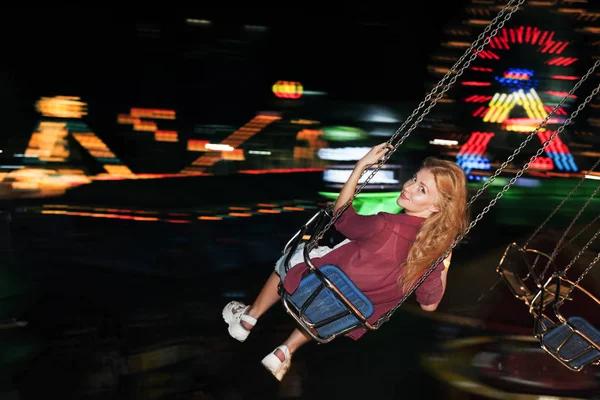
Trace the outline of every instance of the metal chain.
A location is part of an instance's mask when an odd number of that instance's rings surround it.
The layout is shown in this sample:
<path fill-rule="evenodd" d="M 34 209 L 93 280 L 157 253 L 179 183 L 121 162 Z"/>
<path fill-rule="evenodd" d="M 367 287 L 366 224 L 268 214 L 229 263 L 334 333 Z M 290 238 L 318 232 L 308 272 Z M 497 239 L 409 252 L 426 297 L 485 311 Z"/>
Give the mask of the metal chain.
<path fill-rule="evenodd" d="M 545 220 L 527 240 L 523 246 L 523 248 L 527 248 L 531 241 L 551 219 L 556 213 L 572 195 L 581 185 L 586 178 L 584 173 L 582 177 L 577 184 L 557 206 Z M 588 172 L 593 172 L 600 163 L 600 157 L 596 162 Z"/>
<path fill-rule="evenodd" d="M 426 104 L 428 102 L 432 99 L 433 95 L 437 93 L 437 91 L 456 70 L 463 62 L 469 54 L 473 54 L 473 49 L 477 47 L 482 40 L 484 40 L 487 34 L 503 15 L 505 11 L 511 7 L 515 0 L 510 0 L 501 10 L 495 18 L 488 24 L 484 30 L 456 62 L 448 71 L 444 76 L 427 95 L 423 101 L 418 106 L 396 131 L 389 141 L 393 141 L 399 133 L 403 131 L 408 124 Z M 478 54 L 484 49 L 481 47 L 476 50 L 475 54 Z M 490 35 L 490 39 L 497 34 L 497 30 Z M 510 17 L 506 17 L 502 24 Z M 512 15 L 516 10 L 516 9 L 509 14 Z M 519 5 L 525 2 L 524 1 L 520 1 Z"/>
<path fill-rule="evenodd" d="M 600 229 L 599 229 L 586 244 L 571 261 L 559 274 L 560 276 L 565 277 L 567 272 L 575 263 L 587 249 L 590 246 L 600 233 Z"/>
<path fill-rule="evenodd" d="M 600 220 L 600 214 L 599 214 L 588 224 L 583 228 L 567 242 L 561 247 L 559 251 L 563 249 L 562 248 L 569 244 L 570 244 L 582 234 L 595 223 L 599 218 Z"/>
<path fill-rule="evenodd" d="M 598 261 L 600 258 L 600 251 L 595 258 L 590 264 L 578 278 L 570 288 L 569 290 L 564 297 L 565 299 L 569 297 L 573 290 L 578 286 L 581 281 L 587 274 Z"/>
<path fill-rule="evenodd" d="M 545 125 L 547 121 L 551 118 L 564 103 L 568 97 L 570 97 L 595 70 L 600 64 L 600 60 L 598 60 L 574 86 L 569 92 L 568 95 L 564 96 L 561 100 L 548 115 L 532 133 L 528 135 L 526 139 L 521 144 L 507 159 L 484 184 L 472 198 L 468 204 L 468 206 L 472 205 L 475 199 L 479 197 L 495 179 L 509 163 L 513 161 L 515 157 L 536 135 L 540 128 Z M 547 142 L 553 140 L 559 132 L 555 132 Z M 565 123 L 558 129 L 564 130 Z M 536 157 L 542 154 L 539 151 Z M 591 98 L 584 103 L 587 104 L 591 99 Z M 577 110 L 578 113 L 581 110 Z"/>
<path fill-rule="evenodd" d="M 540 276 L 540 279 L 543 279 L 550 265 L 555 259 L 559 251 L 562 247 L 563 242 L 569 232 L 575 223 L 589 204 L 593 198 L 600 188 L 600 184 L 599 184 L 578 212 L 564 232 L 556 246 L 546 265 Z"/>
<path fill-rule="evenodd" d="M 504 194 L 529 167 L 531 163 L 537 159 L 544 151 L 548 144 L 553 140 L 564 130 L 565 126 L 569 125 L 584 107 L 597 95 L 600 90 L 600 83 L 577 109 L 563 123 L 543 144 L 541 148 L 523 166 L 515 175 L 478 215 L 469 225 L 464 233 L 457 236 L 453 244 L 446 251 L 446 252 L 435 261 L 424 274 L 401 299 L 395 307 L 386 313 L 377 321 L 376 325 L 379 326 L 390 318 L 390 317 L 416 289 L 450 253 L 454 248 L 497 202 Z M 561 103 L 575 91 L 593 72 L 600 64 L 600 59 L 594 65 L 581 79 L 561 102 Z M 533 137 L 532 133 L 529 138 Z M 506 161 L 503 165 L 508 163 Z"/>
<path fill-rule="evenodd" d="M 470 65 L 470 64 L 478 55 L 510 18 L 514 12 L 518 10 L 519 6 L 523 4 L 525 0 L 519 0 L 516 6 L 512 6 L 515 0 L 511 0 L 505 5 L 496 18 L 488 25 L 484 31 L 444 77 L 426 97 L 388 141 L 386 143 L 391 144 L 394 140 L 417 113 L 432 96 L 436 92 L 439 87 L 466 57 L 480 40 L 484 37 L 486 32 L 490 30 L 494 23 L 504 14 L 505 10 L 510 9 L 508 13 L 484 40 L 471 55 L 464 65 L 459 69 L 442 90 L 433 100 L 423 113 L 417 119 L 410 128 L 393 147 L 393 148 L 384 155 L 375 168 L 363 183 L 358 186 L 353 196 L 335 213 L 327 224 L 318 232 L 313 235 L 310 242 L 307 245 L 311 248 L 315 246 L 318 241 L 329 228 L 334 225 L 338 218 L 353 201 L 360 192 L 387 161 L 391 156 L 417 126 L 450 88 Z M 369 170 L 365 169 L 359 179 Z"/>
<path fill-rule="evenodd" d="M 600 90 L 600 83 L 585 100 L 542 145 L 532 157 L 523 166 L 500 192 L 490 202 L 469 226 L 466 232 L 468 233 L 491 207 L 493 207 L 496 203 L 504 194 L 529 167 L 531 163 L 535 161 L 545 150 L 549 143 L 555 139 L 572 121 L 587 104 L 597 95 Z M 562 100 L 571 95 L 593 72 L 600 64 L 599 59 L 586 74 Z M 533 132 L 513 153 L 494 174 L 497 176 L 503 167 L 508 164 L 508 159 L 512 160 L 517 153 L 523 148 L 526 142 L 535 136 Z M 538 126 L 537 131 L 542 126 Z M 557 110 L 555 108 L 553 112 Z"/>
<path fill-rule="evenodd" d="M 483 43 L 478 46 L 477 49 L 451 79 L 449 83 L 444 88 L 434 99 L 432 103 L 427 108 L 416 120 L 411 127 L 393 147 L 393 149 L 385 154 L 378 164 L 377 168 L 373 170 L 368 178 L 361 184 L 356 192 L 355 191 L 354 197 L 367 185 L 370 180 L 378 171 L 417 126 L 450 88 L 455 84 L 458 79 L 470 65 L 471 63 L 488 44 L 491 40 L 511 17 L 513 13 L 517 11 L 519 6 L 523 4 L 525 0 L 519 0 L 518 4 L 512 8 L 510 12 L 500 22 L 485 39 Z M 388 141 L 387 143 L 391 144 L 400 132 L 400 128 Z M 351 199 L 345 206 L 344 209 L 351 203 Z M 504 7 L 508 9 L 508 4 Z M 363 174 L 367 171 L 366 169 Z"/>

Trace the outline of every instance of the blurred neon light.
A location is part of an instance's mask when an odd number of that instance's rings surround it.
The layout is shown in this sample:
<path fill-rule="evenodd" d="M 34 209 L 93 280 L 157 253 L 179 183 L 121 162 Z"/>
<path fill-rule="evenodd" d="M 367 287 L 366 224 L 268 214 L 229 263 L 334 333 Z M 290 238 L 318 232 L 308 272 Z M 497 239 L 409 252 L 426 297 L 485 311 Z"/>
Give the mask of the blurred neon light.
<path fill-rule="evenodd" d="M 468 175 L 472 169 L 489 170 L 491 166 L 488 158 L 483 157 L 480 155 L 471 154 L 471 155 L 462 156 L 462 155 L 457 156 L 457 163 Z"/>
<path fill-rule="evenodd" d="M 345 183 L 348 179 L 353 170 L 340 170 L 336 169 L 334 170 L 325 170 L 323 176 L 323 181 L 330 183 Z M 369 181 L 368 185 L 373 184 L 396 184 L 400 182 L 394 178 L 394 171 L 390 170 L 379 170 Z M 359 183 L 364 182 L 370 174 L 365 174 L 359 179 Z"/>
<path fill-rule="evenodd" d="M 467 141 L 464 143 L 459 151 L 458 156 L 480 155 L 484 154 L 487 148 L 489 142 L 494 135 L 494 133 L 490 132 L 473 132 Z"/>
<path fill-rule="evenodd" d="M 564 80 L 577 80 L 581 78 L 579 76 L 563 75 L 554 75 L 550 77 L 551 79 Z"/>
<path fill-rule="evenodd" d="M 303 92 L 303 87 L 300 82 L 291 81 L 279 80 L 272 86 L 272 90 L 276 97 L 280 98 L 291 99 L 298 99 L 302 96 Z"/>
<path fill-rule="evenodd" d="M 472 169 L 481 169 L 483 170 L 490 169 L 490 163 L 488 159 L 483 156 L 487 149 L 488 144 L 494 135 L 492 132 L 472 132 L 472 133 L 468 140 L 461 147 L 457 155 L 456 160 L 457 164 L 463 168 L 467 174 L 471 172 Z"/>
<path fill-rule="evenodd" d="M 296 142 L 306 142 L 309 146 L 294 146 L 293 155 L 294 159 L 307 159 L 311 160 L 315 158 L 315 153 L 320 149 L 327 145 L 326 141 L 322 140 L 322 136 L 324 135 L 324 131 L 313 129 L 301 129 L 296 136 Z"/>
<path fill-rule="evenodd" d="M 545 63 L 549 65 L 562 66 L 566 66 L 570 65 L 574 63 L 578 60 L 578 58 L 572 57 L 558 57 L 550 59 Z"/>
<path fill-rule="evenodd" d="M 437 139 L 438 138 L 435 139 L 430 141 L 429 143 L 431 144 L 438 145 L 449 146 L 458 145 L 459 142 L 457 140 L 453 140 Z"/>
<path fill-rule="evenodd" d="M 176 114 L 174 110 L 166 109 L 141 108 L 140 108 L 131 108 L 130 115 L 134 118 L 162 119 L 167 119 L 172 120 L 176 119 Z"/>
<path fill-rule="evenodd" d="M 41 121 L 36 129 L 31 136 L 27 148 L 24 153 L 26 157 L 37 158 L 42 161 L 51 162 L 64 162 L 69 157 L 70 153 L 67 137 L 69 133 L 66 122 Z"/>
<path fill-rule="evenodd" d="M 505 79 L 522 80 L 529 80 L 533 74 L 533 70 L 511 68 L 506 71 L 505 71 L 503 75 Z"/>
<path fill-rule="evenodd" d="M 235 149 L 231 146 L 226 144 L 217 144 L 207 143 L 206 145 L 205 143 L 205 148 L 210 150 L 221 151 L 232 151 Z"/>
<path fill-rule="evenodd" d="M 578 168 L 575 163 L 572 155 L 566 145 L 562 141 L 558 135 L 546 146 L 546 153 L 551 158 L 555 165 L 559 170 L 563 170 L 577 172 Z M 541 142 L 546 142 L 556 131 L 547 131 L 545 132 L 537 132 Z"/>
<path fill-rule="evenodd" d="M 564 91 L 552 91 L 550 90 L 546 92 L 551 95 L 563 98 L 563 97 L 568 96 L 568 98 L 572 98 L 573 99 L 577 98 L 577 96 L 573 94 L 569 95 L 569 93 Z"/>
<path fill-rule="evenodd" d="M 549 171 L 554 169 L 554 164 L 551 158 L 545 157 L 539 156 L 541 157 L 537 157 L 535 161 L 530 164 L 530 168 L 535 169 L 545 170 Z"/>
<path fill-rule="evenodd" d="M 497 76 L 493 78 L 503 86 L 509 87 L 514 90 L 523 89 L 527 90 L 538 85 L 538 79 L 531 79 L 534 73 L 534 71 L 530 69 L 512 68 L 507 69 L 500 78 Z"/>
<path fill-rule="evenodd" d="M 342 126 L 331 126 L 323 128 L 324 135 L 323 136 L 324 139 L 332 141 L 350 141 L 363 139 L 367 137 L 367 133 L 362 129 L 354 127 Z"/>
<path fill-rule="evenodd" d="M 157 130 L 155 133 L 155 141 L 168 142 L 178 142 L 178 135 L 177 131 Z"/>
<path fill-rule="evenodd" d="M 36 103 L 36 110 L 46 117 L 65 118 L 70 118 L 79 119 L 86 115 L 87 115 L 87 104 L 80 99 L 80 97 L 72 96 L 57 96 L 53 97 L 41 97 Z"/>
<path fill-rule="evenodd" d="M 241 174 L 249 174 L 256 175 L 274 173 L 296 173 L 317 172 L 321 172 L 325 170 L 322 168 L 287 168 L 283 169 L 279 169 L 257 170 L 243 170 L 237 171 Z"/>
<path fill-rule="evenodd" d="M 497 54 L 489 50 L 484 50 L 480 52 L 478 56 L 483 59 L 492 59 L 499 60 L 500 58 Z"/>
<path fill-rule="evenodd" d="M 346 147 L 342 148 L 323 148 L 318 150 L 317 154 L 320 159 L 324 160 L 347 161 L 354 161 L 358 160 L 364 156 L 371 148 L 369 147 Z"/>
<path fill-rule="evenodd" d="M 465 86 L 491 86 L 491 83 L 489 82 L 468 81 L 467 81 L 464 81 L 460 83 Z"/>
<path fill-rule="evenodd" d="M 237 148 L 270 124 L 282 118 L 280 116 L 274 115 L 259 114 L 226 138 L 220 143 L 223 145 L 227 145 L 233 148 Z M 203 172 L 210 167 L 222 159 L 221 153 L 213 152 L 201 156 L 194 161 L 180 172 L 184 174 Z"/>
<path fill-rule="evenodd" d="M 503 123 L 507 118 L 509 114 L 516 105 L 522 106 L 527 115 L 528 119 L 542 120 L 548 115 L 535 89 L 531 88 L 526 92 L 521 89 L 508 94 L 504 93 L 496 93 L 488 105 L 489 106 L 482 118 L 484 122 L 497 123 Z"/>
<path fill-rule="evenodd" d="M 465 102 L 481 103 L 484 102 L 488 101 L 492 99 L 492 96 L 477 95 L 473 95 L 466 98 L 465 97 Z"/>
<path fill-rule="evenodd" d="M 517 26 L 519 27 L 502 28 L 495 37 L 491 39 L 489 45 L 491 49 L 510 50 L 513 44 L 529 44 L 538 47 L 538 51 L 542 53 L 559 54 L 565 50 L 569 43 L 565 41 L 554 41 L 555 31 L 541 30 L 537 27 L 529 26 Z"/>

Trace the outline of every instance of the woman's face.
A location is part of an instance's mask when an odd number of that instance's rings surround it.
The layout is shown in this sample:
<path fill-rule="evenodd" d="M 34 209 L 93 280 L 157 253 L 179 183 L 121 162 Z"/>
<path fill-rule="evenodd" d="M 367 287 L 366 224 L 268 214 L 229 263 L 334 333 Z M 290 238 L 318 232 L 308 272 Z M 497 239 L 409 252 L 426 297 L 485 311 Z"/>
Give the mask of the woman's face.
<path fill-rule="evenodd" d="M 434 176 L 428 169 L 421 169 L 410 179 L 404 184 L 401 194 L 396 203 L 405 210 L 406 214 L 425 218 L 429 217 L 432 213 L 440 211 L 437 206 L 438 192 Z"/>

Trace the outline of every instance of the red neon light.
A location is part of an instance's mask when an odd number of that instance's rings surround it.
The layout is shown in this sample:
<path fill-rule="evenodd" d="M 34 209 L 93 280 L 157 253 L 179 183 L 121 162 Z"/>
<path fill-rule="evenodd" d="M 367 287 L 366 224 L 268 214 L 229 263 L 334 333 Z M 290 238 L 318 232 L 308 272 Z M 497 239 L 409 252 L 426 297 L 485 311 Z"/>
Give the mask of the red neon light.
<path fill-rule="evenodd" d="M 487 148 L 489 142 L 494 135 L 494 133 L 488 132 L 472 132 L 472 133 L 468 140 L 461 146 L 460 153 L 467 155 L 483 155 Z"/>
<path fill-rule="evenodd" d="M 541 32 L 539 29 L 535 28 L 534 27 L 534 31 L 532 34 L 532 39 L 531 44 L 534 45 L 535 45 L 537 41 L 541 34 Z"/>
<path fill-rule="evenodd" d="M 479 116 L 484 115 L 484 114 L 488 109 L 488 107 L 482 106 L 474 112 L 472 116 L 474 117 L 478 117 Z"/>
<path fill-rule="evenodd" d="M 561 75 L 554 75 L 550 77 L 551 79 L 566 80 L 577 80 L 581 78 L 579 76 Z"/>
<path fill-rule="evenodd" d="M 460 83 L 465 86 L 491 86 L 491 83 L 489 82 L 484 82 L 470 81 L 467 81 Z"/>
<path fill-rule="evenodd" d="M 568 147 L 564 144 L 558 135 L 546 146 L 546 151 L 562 154 L 570 154 Z M 547 131 L 543 132 L 538 132 L 538 136 L 543 144 L 545 142 L 557 131 Z"/>
<path fill-rule="evenodd" d="M 285 81 L 281 80 L 276 82 L 273 86 L 273 92 L 276 96 L 280 98 L 293 99 L 297 99 L 301 97 L 303 93 L 303 89 L 302 85 L 298 82 L 290 81 Z"/>
<path fill-rule="evenodd" d="M 556 51 L 556 55 L 557 54 L 563 53 L 562 52 L 566 47 L 569 43 L 570 42 L 564 42 L 564 44 Z"/>
<path fill-rule="evenodd" d="M 568 92 L 563 92 L 565 91 L 559 92 L 561 91 L 547 91 L 547 93 L 551 95 L 560 97 L 564 97 L 568 95 Z M 577 96 L 573 94 L 569 95 L 569 98 L 577 98 Z"/>
<path fill-rule="evenodd" d="M 237 172 L 244 174 L 251 174 L 255 175 L 259 174 L 276 173 L 290 173 L 313 172 L 322 172 L 326 170 L 323 168 L 289 168 L 285 169 L 278 169 L 256 170 L 241 170 Z"/>
<path fill-rule="evenodd" d="M 484 59 L 494 59 L 499 60 L 500 58 L 499 56 L 491 51 L 487 50 L 484 50 L 479 53 L 479 57 L 483 58 Z"/>
<path fill-rule="evenodd" d="M 530 164 L 530 168 L 534 169 L 547 170 L 553 170 L 554 168 L 554 164 L 551 158 L 547 157 L 545 157 L 539 156 L 541 157 L 537 157 L 535 161 Z"/>
<path fill-rule="evenodd" d="M 509 50 L 511 44 L 529 44 L 541 47 L 541 53 L 560 54 L 566 48 L 569 42 L 558 41 L 552 40 L 556 32 L 550 31 L 542 31 L 536 27 L 528 26 L 521 26 L 513 28 L 503 28 L 490 42 L 491 49 L 502 49 Z M 480 54 L 482 58 L 495 58 L 490 54 L 482 51 Z"/>
<path fill-rule="evenodd" d="M 532 126 L 538 126 L 545 119 L 527 118 L 508 118 L 503 121 L 504 124 L 509 125 Z M 555 123 L 559 123 L 560 121 L 556 119 L 552 118 L 551 118 L 545 123 L 550 124 Z"/>
<path fill-rule="evenodd" d="M 568 43 L 569 42 L 565 42 L 557 41 L 559 42 L 548 41 L 544 47 L 541 51 L 543 53 L 558 54 L 564 50 L 564 49 Z"/>
<path fill-rule="evenodd" d="M 465 102 L 469 102 L 478 103 L 486 102 L 492 99 L 494 97 L 492 96 L 477 95 L 473 95 L 468 97 L 465 99 Z"/>
<path fill-rule="evenodd" d="M 556 57 L 547 61 L 546 64 L 550 65 L 563 66 L 567 66 L 572 64 L 578 60 L 578 58 L 570 57 Z"/>
<path fill-rule="evenodd" d="M 470 68 L 474 71 L 487 72 L 493 72 L 493 70 L 492 68 L 482 67 L 472 67 Z"/>
<path fill-rule="evenodd" d="M 567 115 L 567 112 L 562 108 L 564 107 L 560 107 L 557 109 L 555 114 L 560 115 Z M 545 105 L 543 106 L 544 110 L 548 113 L 550 113 L 553 111 L 554 107 Z"/>

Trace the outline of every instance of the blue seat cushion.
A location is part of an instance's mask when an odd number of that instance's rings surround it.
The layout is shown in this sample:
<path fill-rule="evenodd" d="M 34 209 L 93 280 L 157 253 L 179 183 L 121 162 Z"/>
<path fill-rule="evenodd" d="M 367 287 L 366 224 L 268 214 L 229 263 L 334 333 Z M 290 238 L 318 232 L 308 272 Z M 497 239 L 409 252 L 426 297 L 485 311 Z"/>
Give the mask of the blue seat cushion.
<path fill-rule="evenodd" d="M 564 360 L 572 360 L 567 362 L 574 368 L 579 368 L 593 362 L 600 360 L 600 351 L 596 348 L 580 335 L 576 334 L 570 337 L 558 352 L 557 349 L 567 338 L 574 328 L 580 331 L 588 337 L 596 346 L 600 346 L 600 331 L 588 322 L 588 321 L 581 317 L 574 316 L 567 319 L 568 324 L 561 324 L 552 329 L 543 336 L 543 344 Z M 592 349 L 582 354 L 585 349 Z"/>
<path fill-rule="evenodd" d="M 371 302 L 358 288 L 342 270 L 336 265 L 328 264 L 319 268 L 322 273 L 327 277 L 367 319 L 373 314 L 374 308 Z M 305 314 L 308 320 L 314 323 L 318 323 L 343 312 L 348 308 L 325 286 L 307 308 Z M 299 287 L 295 290 L 293 295 L 286 294 L 291 302 L 300 310 L 308 299 L 322 283 L 315 274 L 311 273 L 302 279 Z M 352 326 L 358 326 L 359 321 L 352 313 L 331 322 L 317 329 L 320 336 L 325 337 L 338 333 Z"/>

